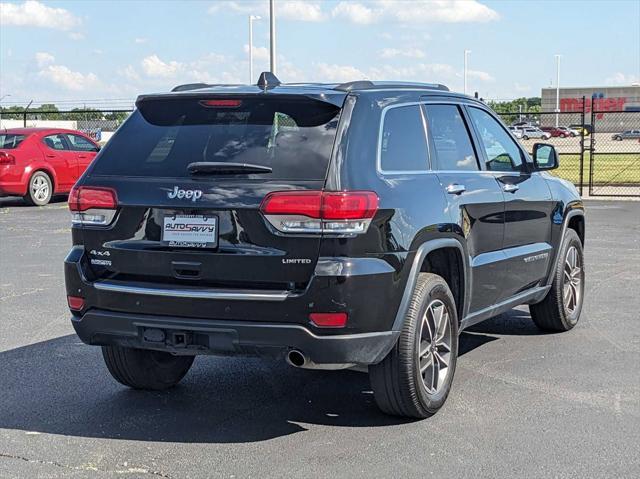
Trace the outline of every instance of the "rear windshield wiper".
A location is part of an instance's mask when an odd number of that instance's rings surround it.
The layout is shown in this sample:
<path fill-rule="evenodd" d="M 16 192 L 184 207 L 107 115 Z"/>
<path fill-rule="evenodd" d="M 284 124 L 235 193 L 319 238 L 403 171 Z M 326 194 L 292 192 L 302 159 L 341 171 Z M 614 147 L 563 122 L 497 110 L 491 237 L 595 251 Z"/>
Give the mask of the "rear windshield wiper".
<path fill-rule="evenodd" d="M 272 173 L 272 167 L 253 164 L 225 162 L 192 162 L 186 167 L 190 174 L 259 174 Z"/>

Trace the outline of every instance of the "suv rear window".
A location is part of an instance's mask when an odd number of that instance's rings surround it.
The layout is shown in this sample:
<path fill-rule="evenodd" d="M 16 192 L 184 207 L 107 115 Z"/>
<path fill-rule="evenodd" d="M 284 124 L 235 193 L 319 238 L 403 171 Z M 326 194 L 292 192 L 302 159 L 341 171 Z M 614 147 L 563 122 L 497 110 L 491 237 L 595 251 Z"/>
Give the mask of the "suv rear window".
<path fill-rule="evenodd" d="M 0 149 L 14 149 L 18 147 L 22 143 L 26 137 L 25 135 L 15 134 L 0 134 Z"/>
<path fill-rule="evenodd" d="M 249 98 L 227 99 L 221 106 L 204 106 L 205 101 L 215 102 L 215 99 L 143 100 L 136 111 L 122 126 L 103 150 L 90 174 L 144 177 L 190 177 L 187 167 L 191 162 L 225 162 L 253 164 L 273 168 L 271 173 L 255 175 L 260 178 L 324 180 L 333 146 L 340 108 L 332 104 L 304 98 Z"/>

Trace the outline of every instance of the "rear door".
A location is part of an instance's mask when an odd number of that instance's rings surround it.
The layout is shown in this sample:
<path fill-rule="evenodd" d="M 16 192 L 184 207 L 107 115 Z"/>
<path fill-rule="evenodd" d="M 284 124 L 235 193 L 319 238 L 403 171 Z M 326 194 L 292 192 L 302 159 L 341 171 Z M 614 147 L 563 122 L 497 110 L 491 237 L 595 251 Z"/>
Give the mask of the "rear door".
<path fill-rule="evenodd" d="M 88 139 L 81 135 L 75 134 L 65 134 L 70 148 L 74 153 L 77 160 L 77 166 L 75 180 L 84 173 L 86 169 L 93 160 L 99 150 L 99 147 Z"/>
<path fill-rule="evenodd" d="M 78 162 L 75 152 L 71 151 L 68 141 L 63 133 L 53 133 L 42 137 L 39 146 L 43 153 L 45 161 L 54 169 L 57 179 L 56 192 L 64 192 L 69 190 L 75 182 L 77 178 Z"/>
<path fill-rule="evenodd" d="M 469 313 L 474 313 L 494 304 L 499 294 L 500 276 L 500 262 L 503 258 L 501 251 L 504 229 L 504 201 L 502 192 L 492 175 L 480 170 L 477 153 L 474 149 L 470 136 L 470 132 L 460 106 L 453 104 L 427 104 L 425 108 L 427 117 L 432 156 L 435 160 L 433 167 L 447 196 L 452 221 L 458 225 L 466 241 L 470 261 L 472 281 L 472 295 Z"/>
<path fill-rule="evenodd" d="M 504 193 L 505 203 L 505 226 L 502 246 L 505 256 L 505 262 L 500 271 L 501 282 L 499 299 L 506 299 L 526 289 L 536 285 L 545 276 L 551 256 L 551 229 L 554 204 L 549 187 L 539 172 L 535 172 L 526 161 L 526 155 L 501 124 L 490 112 L 470 105 L 467 109 L 481 146 L 483 161 L 486 170 L 491 174 Z"/>
<path fill-rule="evenodd" d="M 249 289 L 303 290 L 311 277 L 318 257 L 320 236 L 311 234 L 284 234 L 275 230 L 260 212 L 260 205 L 268 194 L 276 191 L 319 190 L 323 188 L 341 108 L 333 104 L 296 96 L 258 95 L 240 98 L 217 98 L 157 99 L 139 103 L 139 109 L 131 116 L 102 150 L 81 185 L 114 188 L 118 199 L 118 214 L 109 228 L 84 228 L 82 233 L 95 277 L 117 281 L 192 285 L 205 287 Z M 217 167 L 225 162 L 230 166 L 226 172 Z M 250 165 L 259 169 L 244 171 L 242 165 Z M 192 167 L 196 163 L 205 165 L 204 169 Z M 190 230 L 203 233 L 200 238 Z"/>

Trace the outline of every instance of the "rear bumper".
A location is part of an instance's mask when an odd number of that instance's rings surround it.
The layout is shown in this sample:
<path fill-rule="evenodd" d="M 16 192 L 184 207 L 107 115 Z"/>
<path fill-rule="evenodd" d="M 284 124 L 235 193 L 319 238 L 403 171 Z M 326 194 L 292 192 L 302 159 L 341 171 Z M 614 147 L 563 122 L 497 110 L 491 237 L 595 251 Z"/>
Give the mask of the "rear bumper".
<path fill-rule="evenodd" d="M 393 325 L 406 280 L 388 263 L 380 259 L 323 258 L 317 262 L 314 275 L 305 291 L 297 292 L 262 290 L 210 289 L 164 284 L 134 283 L 92 279 L 88 256 L 80 245 L 71 250 L 65 261 L 65 276 L 67 295 L 84 297 L 85 305 L 82 311 L 74 313 L 72 323 L 79 337 L 87 344 L 124 346 L 167 351 L 177 354 L 202 354 L 280 356 L 293 349 L 299 350 L 313 363 L 319 365 L 374 364 L 382 360 L 395 344 L 400 331 L 393 331 Z M 308 320 L 311 312 L 347 312 L 348 319 L 346 328 L 319 328 Z"/>
<path fill-rule="evenodd" d="M 7 196 L 24 196 L 26 193 L 27 185 L 21 182 L 9 182 L 0 180 L 0 197 Z"/>
<path fill-rule="evenodd" d="M 393 346 L 399 333 L 390 331 L 369 333 L 326 336 L 315 335 L 304 326 L 253 322 L 239 322 L 208 320 L 197 320 L 185 318 L 130 314 L 96 310 L 90 310 L 81 317 L 72 317 L 72 323 L 77 334 L 83 342 L 93 345 L 112 345 L 164 351 L 182 355 L 192 355 L 201 354 L 282 357 L 290 350 L 299 350 L 313 363 L 320 366 L 333 367 L 374 364 L 382 360 Z"/>

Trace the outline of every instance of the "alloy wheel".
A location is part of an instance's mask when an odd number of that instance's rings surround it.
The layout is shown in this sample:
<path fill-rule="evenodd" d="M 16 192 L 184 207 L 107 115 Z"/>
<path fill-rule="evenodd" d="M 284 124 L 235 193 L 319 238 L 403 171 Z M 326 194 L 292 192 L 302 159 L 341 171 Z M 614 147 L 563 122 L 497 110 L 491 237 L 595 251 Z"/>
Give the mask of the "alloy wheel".
<path fill-rule="evenodd" d="M 38 201 L 44 201 L 48 198 L 49 194 L 49 184 L 47 180 L 42 176 L 38 176 L 33 179 L 31 186 L 32 196 Z"/>
<path fill-rule="evenodd" d="M 419 339 L 419 344 L 417 349 L 419 370 L 422 381 L 427 393 L 432 394 L 438 393 L 446 383 L 450 371 L 452 340 L 452 329 L 450 323 L 450 314 L 445 304 L 439 300 L 433 300 L 427 307 L 422 320 Z"/>
<path fill-rule="evenodd" d="M 582 297 L 582 290 L 581 285 L 583 272 L 577 248 L 572 246 L 568 249 L 565 260 L 563 283 L 563 294 L 564 306 L 569 314 L 573 314 L 581 303 Z"/>

